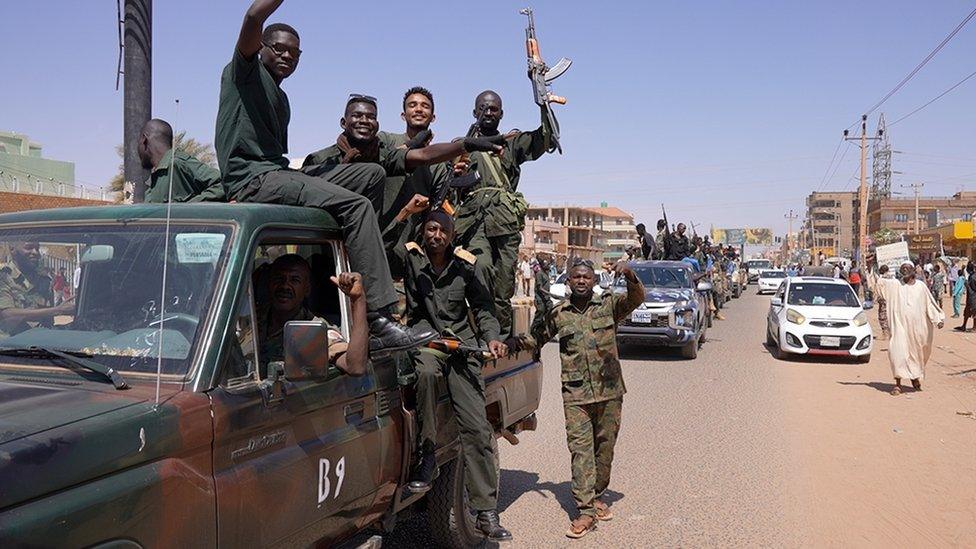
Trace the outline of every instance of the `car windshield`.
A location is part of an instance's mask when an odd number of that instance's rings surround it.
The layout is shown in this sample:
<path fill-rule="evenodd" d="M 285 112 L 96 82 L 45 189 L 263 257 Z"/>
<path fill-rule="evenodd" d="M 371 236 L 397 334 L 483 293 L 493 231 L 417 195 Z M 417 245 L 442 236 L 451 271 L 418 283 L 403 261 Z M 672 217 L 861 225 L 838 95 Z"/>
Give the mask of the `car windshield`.
<path fill-rule="evenodd" d="M 786 273 L 783 271 L 762 271 L 760 275 L 761 278 L 786 278 Z"/>
<path fill-rule="evenodd" d="M 823 283 L 815 283 L 806 282 L 793 284 L 789 287 L 788 300 L 789 305 L 808 305 L 850 307 L 859 307 L 860 305 L 857 297 L 849 286 L 845 284 Z"/>
<path fill-rule="evenodd" d="M 692 286 L 688 268 L 676 267 L 652 266 L 640 266 L 633 269 L 636 274 L 643 284 L 648 287 L 667 288 L 691 288 Z M 617 286 L 626 286 L 626 281 L 622 278 L 617 281 Z"/>
<path fill-rule="evenodd" d="M 231 228 L 222 226 L 171 224 L 166 260 L 167 278 L 164 308 L 161 293 L 166 242 L 164 223 L 145 224 L 41 227 L 0 231 L 0 350 L 40 348 L 80 354 L 118 371 L 155 372 L 161 348 L 163 374 L 185 374 L 215 293 L 215 286 L 227 257 Z"/>

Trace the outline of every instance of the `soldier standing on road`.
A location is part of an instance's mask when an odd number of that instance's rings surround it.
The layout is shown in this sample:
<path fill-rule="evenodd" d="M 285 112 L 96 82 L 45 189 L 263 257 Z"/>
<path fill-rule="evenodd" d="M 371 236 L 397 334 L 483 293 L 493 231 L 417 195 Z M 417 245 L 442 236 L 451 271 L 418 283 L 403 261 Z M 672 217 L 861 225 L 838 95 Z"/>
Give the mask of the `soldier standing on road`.
<path fill-rule="evenodd" d="M 562 390 L 566 423 L 567 440 L 572 460 L 572 492 L 580 513 L 571 523 L 566 535 L 571 538 L 580 538 L 596 527 L 596 520 L 610 520 L 614 515 L 602 497 L 609 484 L 615 442 L 620 427 L 622 400 L 625 390 L 615 337 L 617 324 L 644 301 L 645 291 L 635 273 L 623 261 L 615 265 L 614 273 L 627 279 L 627 294 L 621 295 L 607 291 L 598 296 L 592 291 L 596 280 L 592 262 L 576 259 L 569 272 L 570 299 L 560 303 L 545 315 L 537 315 L 532 328 L 532 335 L 537 349 L 553 336 L 558 335 L 560 350 Z"/>
<path fill-rule="evenodd" d="M 246 13 L 231 62 L 222 71 L 216 128 L 215 148 L 229 198 L 241 202 L 269 203 L 321 208 L 334 217 L 342 228 L 352 270 L 363 274 L 370 327 L 370 351 L 411 348 L 429 341 L 437 334 L 406 329 L 393 321 L 394 308 L 398 301 L 386 259 L 381 234 L 372 205 L 364 195 L 371 195 L 370 189 L 382 183 L 385 177 L 384 169 L 375 164 L 349 164 L 331 171 L 324 177 L 315 177 L 289 169 L 287 127 L 290 120 L 290 108 L 287 96 L 279 84 L 296 70 L 301 53 L 298 31 L 287 25 L 278 23 L 263 27 L 266 20 L 281 4 L 283 0 L 255 0 Z"/>
<path fill-rule="evenodd" d="M 424 330 L 431 330 L 443 337 L 461 340 L 464 345 L 478 347 L 480 340 L 486 341 L 490 352 L 497 358 L 507 355 L 507 346 L 500 340 L 498 323 L 495 318 L 487 266 L 461 247 L 450 247 L 455 235 L 453 217 L 436 209 L 428 214 L 422 226 L 422 246 L 409 240 L 409 233 L 405 232 L 389 256 L 394 271 L 403 272 L 409 325 Z M 482 357 L 458 352 L 449 354 L 428 348 L 422 348 L 415 352 L 417 409 L 421 429 L 418 460 L 407 489 L 418 493 L 428 490 L 436 469 L 435 446 L 437 430 L 436 412 L 439 380 L 445 378 L 460 434 L 464 462 L 465 482 L 471 506 L 477 513 L 477 528 L 491 541 L 508 541 L 513 536 L 500 525 L 497 510 L 497 476 L 492 445 L 493 430 L 486 416 Z M 476 321 L 472 326 L 469 313 Z"/>
<path fill-rule="evenodd" d="M 512 132 L 506 136 L 506 145 L 502 154 L 486 153 L 474 153 L 470 155 L 470 166 L 479 172 L 482 179 L 462 200 L 457 213 L 457 228 L 458 242 L 477 256 L 484 256 L 493 269 L 494 290 L 496 314 L 504 337 L 512 333 L 512 310 L 511 299 L 514 294 L 514 275 L 520 240 L 528 204 L 518 189 L 522 164 L 537 159 L 550 149 L 548 120 L 543 111 L 543 125 L 531 132 Z M 498 127 L 503 115 L 502 100 L 497 93 L 487 90 L 477 96 L 473 113 L 476 120 L 471 133 L 483 136 L 500 136 Z"/>
<path fill-rule="evenodd" d="M 151 170 L 144 199 L 148 203 L 168 203 L 171 197 L 173 202 L 225 201 L 225 194 L 219 171 L 181 150 L 173 151 L 173 130 L 169 123 L 160 119 L 151 119 L 145 123 L 140 134 L 137 148 L 142 167 Z"/>

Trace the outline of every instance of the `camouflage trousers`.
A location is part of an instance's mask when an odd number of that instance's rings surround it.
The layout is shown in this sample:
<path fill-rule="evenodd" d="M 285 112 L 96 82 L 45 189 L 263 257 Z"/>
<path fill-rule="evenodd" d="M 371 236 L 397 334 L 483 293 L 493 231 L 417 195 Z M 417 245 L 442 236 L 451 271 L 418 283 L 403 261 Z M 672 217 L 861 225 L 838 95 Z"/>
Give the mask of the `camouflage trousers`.
<path fill-rule="evenodd" d="M 622 397 L 596 403 L 577 405 L 564 405 L 568 446 L 571 454 L 572 486 L 572 493 L 580 514 L 595 515 L 594 500 L 602 497 L 609 484 L 615 443 L 621 422 Z"/>
<path fill-rule="evenodd" d="M 888 318 L 887 309 L 887 302 L 883 299 L 878 299 L 878 310 L 879 322 L 882 332 L 885 337 L 890 337 L 890 326 Z"/>

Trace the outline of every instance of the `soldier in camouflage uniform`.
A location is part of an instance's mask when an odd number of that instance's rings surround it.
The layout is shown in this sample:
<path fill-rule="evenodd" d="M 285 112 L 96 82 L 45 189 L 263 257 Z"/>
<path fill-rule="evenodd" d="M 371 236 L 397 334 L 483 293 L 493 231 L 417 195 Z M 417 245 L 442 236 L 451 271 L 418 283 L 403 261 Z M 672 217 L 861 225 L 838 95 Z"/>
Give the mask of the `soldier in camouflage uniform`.
<path fill-rule="evenodd" d="M 26 242 L 13 245 L 11 262 L 0 264 L 0 338 L 17 334 L 37 325 L 51 325 L 56 315 L 72 314 L 74 310 L 74 301 L 67 301 L 56 307 L 52 307 L 51 278 L 41 271 L 39 246 L 38 242 Z"/>
<path fill-rule="evenodd" d="M 542 314 L 537 314 L 531 330 L 537 349 L 554 335 L 559 337 L 562 388 L 568 445 L 572 458 L 572 492 L 581 516 L 573 520 L 566 536 L 579 539 L 595 527 L 597 520 L 610 520 L 613 516 L 608 505 L 600 499 L 609 484 L 614 445 L 620 425 L 622 401 L 625 390 L 615 337 L 617 324 L 642 303 L 645 296 L 644 288 L 634 272 L 623 261 L 614 266 L 614 272 L 627 280 L 627 292 L 624 296 L 609 291 L 597 296 L 593 290 L 596 279 L 592 263 L 578 259 L 569 270 L 571 297 Z"/>

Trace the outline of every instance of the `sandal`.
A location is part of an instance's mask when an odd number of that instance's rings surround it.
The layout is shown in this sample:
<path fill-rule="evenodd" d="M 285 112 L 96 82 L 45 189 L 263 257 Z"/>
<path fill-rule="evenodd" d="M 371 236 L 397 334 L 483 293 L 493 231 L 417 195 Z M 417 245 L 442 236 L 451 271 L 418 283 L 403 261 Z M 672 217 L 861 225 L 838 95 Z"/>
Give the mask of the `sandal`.
<path fill-rule="evenodd" d="M 584 537 L 589 532 L 597 528 L 597 522 L 592 515 L 581 515 L 571 522 L 570 527 L 566 532 L 566 536 L 573 539 L 578 539 Z"/>
<path fill-rule="evenodd" d="M 890 394 L 893 396 L 897 396 L 901 394 L 902 392 L 901 388 L 900 387 L 896 387 L 890 391 Z"/>
<path fill-rule="evenodd" d="M 603 521 L 609 521 L 613 519 L 614 515 L 609 506 L 605 503 L 600 500 L 594 500 L 594 506 L 596 510 L 596 519 Z"/>

